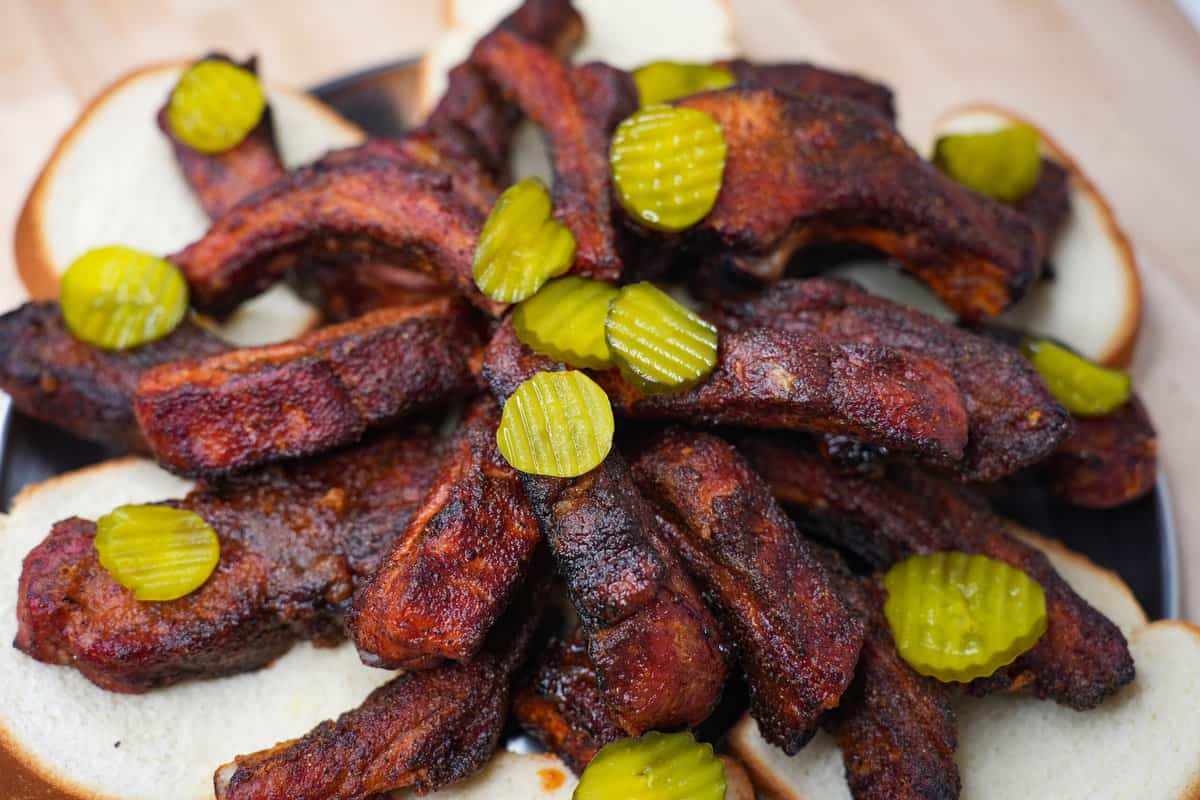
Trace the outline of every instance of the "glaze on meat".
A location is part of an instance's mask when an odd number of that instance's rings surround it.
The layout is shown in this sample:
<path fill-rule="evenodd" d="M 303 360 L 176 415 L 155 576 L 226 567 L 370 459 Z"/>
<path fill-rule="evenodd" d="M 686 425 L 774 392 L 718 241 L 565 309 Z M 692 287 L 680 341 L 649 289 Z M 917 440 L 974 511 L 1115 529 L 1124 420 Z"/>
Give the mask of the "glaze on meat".
<path fill-rule="evenodd" d="M 710 113 L 723 127 L 728 151 L 722 188 L 712 212 L 688 233 L 698 257 L 726 260 L 764 280 L 781 278 L 790 254 L 803 245 L 824 242 L 852 242 L 867 245 L 891 256 L 966 319 L 985 319 L 996 315 L 1020 298 L 1041 273 L 1037 233 L 1024 215 L 956 184 L 915 153 L 884 117 L 856 102 L 836 97 L 784 94 L 769 90 L 732 89 L 693 96 L 676 103 Z"/>
<path fill-rule="evenodd" d="M 646 451 L 633 466 L 637 485 L 667 520 L 659 526 L 717 609 L 736 645 L 739 661 L 750 689 L 752 713 L 765 739 L 794 755 L 815 732 L 821 716 L 837 706 L 853 676 L 863 639 L 863 622 L 846 607 L 824 566 L 771 495 L 769 489 L 729 444 L 712 435 L 679 431 L 666 435 Z"/>
<path fill-rule="evenodd" d="M 15 407 L 27 415 L 52 423 L 78 436 L 103 444 L 117 451 L 150 452 L 133 412 L 132 399 L 140 376 L 148 369 L 184 358 L 203 358 L 224 352 L 229 348 L 206 330 L 188 319 L 166 337 L 126 351 L 103 350 L 77 339 L 67 330 L 58 302 L 31 302 L 0 316 L 0 388 L 10 396 Z"/>
<path fill-rule="evenodd" d="M 426 429 L 401 430 L 355 448 L 292 465 L 273 467 L 217 484 L 201 484 L 184 499 L 168 503 L 199 514 L 218 533 L 222 553 L 216 570 L 200 589 L 170 602 L 139 602 L 101 567 L 93 544 L 96 523 L 78 518 L 63 520 L 25 559 L 18 592 L 16 648 L 41 661 L 75 667 L 92 682 L 111 691 L 138 693 L 195 678 L 212 678 L 260 668 L 284 653 L 298 639 L 334 644 L 345 636 L 344 620 L 353 592 L 373 574 L 430 487 L 435 471 L 436 439 Z"/>
<path fill-rule="evenodd" d="M 1081 710 L 1092 708 L 1134 679 L 1134 665 L 1124 636 L 1112 622 L 1076 594 L 1041 552 L 1014 537 L 1008 524 L 963 486 L 930 476 L 905 465 L 891 464 L 884 480 L 859 479 L 835 473 L 825 461 L 800 443 L 753 436 L 740 444 L 752 466 L 764 476 L 781 502 L 803 514 L 815 529 L 877 568 L 883 568 L 911 555 L 942 550 L 953 550 L 989 556 L 1022 570 L 1041 585 L 1046 595 L 1048 629 L 1036 645 L 1010 666 L 971 686 L 976 693 L 1029 686 L 1036 695 Z"/>
<path fill-rule="evenodd" d="M 354 640 L 365 663 L 392 668 L 422 668 L 446 659 L 464 661 L 474 656 L 522 580 L 541 536 L 517 472 L 502 458 L 495 441 L 500 414 L 494 398 L 485 395 L 473 402 L 450 443 L 430 492 L 374 576 L 356 596 L 351 621 Z"/>
<path fill-rule="evenodd" d="M 766 327 L 814 335 L 834 343 L 870 343 L 892 347 L 932 359 L 946 368 L 961 391 L 968 416 L 969 438 L 962 463 L 955 467 L 965 480 L 992 481 L 1047 458 L 1072 429 L 1070 415 L 1053 397 L 1034 368 L 1017 350 L 1000 342 L 939 321 L 920 312 L 881 298 L 843 280 L 817 279 L 780 281 L 756 296 L 719 303 L 710 318 L 723 329 L 738 330 Z"/>
<path fill-rule="evenodd" d="M 468 363 L 477 340 L 467 309 L 448 297 L 424 305 L 385 309 L 281 344 L 233 351 L 206 359 L 174 361 L 142 374 L 133 403 L 141 428 L 160 464 L 178 474 L 212 476 L 232 473 L 266 463 L 313 454 L 358 440 L 366 430 L 387 424 L 415 410 L 434 406 L 470 391 L 476 384 Z"/>

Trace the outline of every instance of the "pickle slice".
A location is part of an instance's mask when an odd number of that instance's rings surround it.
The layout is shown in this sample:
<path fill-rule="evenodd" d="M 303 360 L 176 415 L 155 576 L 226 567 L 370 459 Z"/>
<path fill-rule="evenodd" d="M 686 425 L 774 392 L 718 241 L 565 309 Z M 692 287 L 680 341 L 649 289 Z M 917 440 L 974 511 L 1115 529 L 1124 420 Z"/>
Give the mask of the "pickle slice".
<path fill-rule="evenodd" d="M 1068 411 L 1077 416 L 1099 416 L 1113 412 L 1129 401 L 1132 394 L 1132 381 L 1128 373 L 1102 367 L 1065 348 L 1047 340 L 1031 340 L 1024 342 L 1023 351 L 1042 377 L 1050 391 Z"/>
<path fill-rule="evenodd" d="M 576 367 L 603 368 L 613 366 L 604 329 L 610 303 L 617 294 L 617 289 L 608 283 L 575 276 L 567 276 L 549 282 L 536 294 L 516 307 L 512 317 L 515 330 L 519 339 L 537 352 Z"/>
<path fill-rule="evenodd" d="M 508 188 L 499 198 L 489 215 L 483 228 L 474 258 L 473 274 L 476 285 L 485 295 L 497 301 L 509 303 L 522 301 L 536 293 L 546 281 L 567 271 L 573 262 L 576 246 L 575 238 L 565 226 L 551 218 L 552 208 L 550 195 L 545 185 L 535 177 L 528 177 Z"/>
<path fill-rule="evenodd" d="M 725 766 L 714 754 L 711 744 L 697 742 L 691 733 L 684 732 L 668 734 L 652 731 L 638 738 L 627 738 L 609 744 L 602 748 L 584 770 L 572 800 L 724 800 L 726 788 Z"/>
<path fill-rule="evenodd" d="M 193 512 L 161 505 L 123 505 L 99 519 L 94 543 L 101 564 L 117 582 L 133 591 L 136 598 L 143 601 L 169 601 L 186 595 L 201 587 L 215 569 L 219 560 L 220 546 L 216 533 L 202 518 Z"/>
<path fill-rule="evenodd" d="M 505 403 L 497 435 L 498 448 L 510 465 L 522 472 L 559 477 L 574 477 L 590 471 L 603 461 L 611 449 L 615 424 L 607 394 L 591 379 L 579 371 L 540 372 L 522 383 Z"/>
<path fill-rule="evenodd" d="M 677 232 L 697 223 L 711 211 L 721 188 L 726 156 L 726 144 L 722 130 L 714 118 L 699 110 L 659 105 L 639 110 L 618 125 L 610 144 L 610 168 L 619 201 L 628 213 L 643 226 L 666 232 Z"/>
<path fill-rule="evenodd" d="M 714 326 L 647 281 L 623 287 L 611 304 L 605 326 L 607 341 L 614 360 L 626 380 L 644 392 L 657 393 L 686 389 L 706 377 L 714 369 L 717 359 L 718 333 Z"/>
<path fill-rule="evenodd" d="M 202 60 L 185 71 L 172 93 L 167 107 L 167 118 L 175 135 L 188 146 L 205 153 L 220 153 L 235 147 L 257 126 L 266 108 L 266 100 L 258 79 L 252 72 L 228 62 L 219 60 Z"/>
<path fill-rule="evenodd" d="M 640 105 L 644 107 L 666 102 L 705 91 L 726 88 L 735 82 L 733 74 L 723 67 L 708 64 L 666 61 L 658 61 L 642 66 L 631 73 L 638 90 Z"/>
<path fill-rule="evenodd" d="M 1041 162 L 1038 132 L 1029 126 L 1017 124 L 993 132 L 945 135 L 935 143 L 933 162 L 943 172 L 956 181 L 976 191 L 1004 202 L 1014 202 L 1029 193 L 1034 187 L 1040 174 Z"/>
<path fill-rule="evenodd" d="M 884 608 L 899 654 L 918 672 L 945 682 L 966 682 L 990 675 L 1034 646 L 1047 628 L 1045 596 L 1042 587 L 1023 572 L 1000 561 L 959 552 L 938 552 L 909 558 L 889 568 L 883 579 L 888 596 Z"/>
<path fill-rule="evenodd" d="M 180 271 L 172 264 L 155 256 L 123 246 L 107 246 L 88 251 L 73 262 L 62 277 L 60 288 L 61 308 L 68 328 L 76 338 L 102 348 L 116 350 L 132 348 L 165 336 L 174 330 L 184 318 L 188 305 L 188 287 Z"/>

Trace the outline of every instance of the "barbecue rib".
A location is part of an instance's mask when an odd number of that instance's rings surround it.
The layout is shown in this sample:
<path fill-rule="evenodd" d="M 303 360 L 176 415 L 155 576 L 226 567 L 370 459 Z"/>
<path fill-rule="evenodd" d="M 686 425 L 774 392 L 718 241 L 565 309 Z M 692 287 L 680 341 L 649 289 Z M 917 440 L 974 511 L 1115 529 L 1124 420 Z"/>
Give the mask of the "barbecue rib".
<path fill-rule="evenodd" d="M 716 63 L 732 73 L 737 84 L 754 88 L 775 90 L 783 93 L 840 97 L 858 102 L 875 110 L 888 120 L 894 122 L 895 114 L 893 93 L 888 87 L 858 76 L 800 62 L 768 63 L 751 62 L 743 59 L 735 59 Z"/>
<path fill-rule="evenodd" d="M 943 367 L 924 358 L 876 345 L 832 345 L 818 338 L 774 330 L 760 329 L 722 334 L 716 370 L 696 388 L 676 394 L 646 395 L 624 381 L 614 369 L 592 375 L 607 393 L 616 413 L 635 418 L 676 420 L 708 425 L 729 425 L 843 433 L 949 464 L 957 461 L 967 440 L 967 417 L 959 391 Z M 519 341 L 510 322 L 504 322 L 484 349 L 484 375 L 498 397 L 508 397 L 522 381 L 539 371 L 564 369 L 564 365 L 535 353 Z"/>
<path fill-rule="evenodd" d="M 523 661 L 541 617 L 545 582 L 536 577 L 490 636 L 486 648 L 473 660 L 402 675 L 373 692 L 358 708 L 317 726 L 305 736 L 235 760 L 217 769 L 214 780 L 216 800 L 368 800 L 410 786 L 420 795 L 470 776 L 487 762 L 496 748 L 507 718 L 512 677 Z"/>
<path fill-rule="evenodd" d="M 705 425 L 735 425 L 844 434 L 948 466 L 958 462 L 968 441 L 968 418 L 960 392 L 945 367 L 926 357 L 875 344 L 830 342 L 823 337 L 762 328 L 722 333 L 715 372 L 697 386 L 682 393 L 646 395 L 624 381 L 615 370 L 597 374 L 597 379 L 607 392 L 617 413 L 636 418 L 680 420 Z"/>
<path fill-rule="evenodd" d="M 728 670 L 722 639 L 714 619 L 653 521 L 650 509 L 633 484 L 627 464 L 614 450 L 598 468 L 571 480 L 522 473 L 522 480 L 543 535 L 552 549 L 586 638 L 588 651 L 612 719 L 629 735 L 639 735 L 647 730 L 694 727 L 708 717 L 719 698 Z M 521 346 L 507 321 L 487 349 L 481 374 L 499 401 L 505 401 L 521 382 L 541 370 L 563 369 L 561 365 Z"/>
<path fill-rule="evenodd" d="M 1043 158 L 1038 179 L 1032 190 L 1013 204 L 1014 208 L 1027 216 L 1039 235 L 1039 253 L 1041 261 L 1050 269 L 1050 256 L 1059 231 L 1070 213 L 1070 174 L 1066 169 L 1050 159 Z"/>
<path fill-rule="evenodd" d="M 443 298 L 424 305 L 386 309 L 277 345 L 233 351 L 206 359 L 172 362 L 144 373 L 139 381 L 133 404 L 141 429 L 160 463 L 178 474 L 212 476 L 226 474 L 270 462 L 312 454 L 358 440 L 367 429 L 387 424 L 409 412 L 447 400 L 470 390 L 475 384 L 467 361 L 477 340 L 467 309 L 456 300 Z"/>
<path fill-rule="evenodd" d="M 58 302 L 30 302 L 0 317 L 0 388 L 11 396 L 14 406 L 26 414 L 56 425 L 72 433 L 122 451 L 148 452 L 148 447 L 138 427 L 132 407 L 133 396 L 140 374 L 153 367 L 183 358 L 202 358 L 219 354 L 228 349 L 219 339 L 187 319 L 171 335 L 125 352 L 103 350 L 76 339 L 66 327 Z"/>
<path fill-rule="evenodd" d="M 576 774 L 580 774 L 601 747 L 625 736 L 619 726 L 612 721 L 599 686 L 582 631 L 577 628 L 568 638 L 555 642 L 547 649 L 529 683 L 518 691 L 514 699 L 513 715 L 525 731 L 536 739 L 551 752 L 559 756 Z"/>
<path fill-rule="evenodd" d="M 865 621 L 866 632 L 854 679 L 837 708 L 822 723 L 835 738 L 842 753 L 847 780 L 854 800 L 952 800 L 959 797 L 960 781 L 954 755 L 957 743 L 957 725 L 948 687 L 932 678 L 919 675 L 898 654 L 882 608 L 882 590 L 871 580 L 850 575 L 837 553 L 818 548 L 843 600 Z"/>
<path fill-rule="evenodd" d="M 740 443 L 744 454 L 784 504 L 803 514 L 815 529 L 876 567 L 884 567 L 916 553 L 950 550 L 986 555 L 1021 569 L 1042 586 L 1046 596 L 1048 628 L 1038 644 L 1010 666 L 971 686 L 977 692 L 1031 686 L 1035 694 L 1080 710 L 1092 708 L 1134 678 L 1134 665 L 1125 640 L 1116 626 L 1077 595 L 1056 572 L 1042 553 L 1012 536 L 1010 527 L 964 487 L 929 476 L 905 465 L 889 464 L 886 479 L 868 480 L 835 473 L 822 457 L 806 449 L 803 443 L 753 436 Z"/>
<path fill-rule="evenodd" d="M 487 36 L 476 45 L 471 58 L 529 118 L 546 132 L 555 173 L 553 192 L 555 215 L 573 234 L 577 243 L 574 271 L 597 279 L 615 281 L 622 276 L 622 262 L 617 249 L 608 165 L 609 138 L 617 123 L 637 109 L 637 90 L 627 73 L 597 63 L 572 70 L 552 52 L 502 29 Z"/>
<path fill-rule="evenodd" d="M 1154 488 L 1158 470 L 1156 432 L 1141 401 L 1136 396 L 1112 413 L 1100 417 L 1076 418 L 1073 432 L 1044 464 L 1054 491 L 1074 505 L 1089 508 L 1106 509 L 1132 502 L 1144 496 Z"/>
<path fill-rule="evenodd" d="M 815 732 L 820 716 L 836 706 L 853 677 L 864 635 L 862 623 L 844 604 L 823 564 L 770 494 L 770 490 L 729 444 L 712 435 L 677 431 L 665 435 L 642 454 L 633 467 L 636 485 L 666 519 L 659 526 L 720 613 L 734 641 L 751 693 L 751 714 L 757 721 L 765 739 L 794 755 Z"/>
<path fill-rule="evenodd" d="M 416 169 L 381 158 L 355 158 L 303 167 L 243 201 L 214 223 L 202 238 L 170 258 L 187 277 L 196 307 L 217 314 L 228 313 L 243 301 L 271 286 L 304 260 L 315 246 L 420 269 L 461 293 L 485 311 L 496 315 L 504 307 L 481 294 L 473 283 L 472 264 L 474 250 L 484 218 L 480 211 L 454 192 L 451 178 L 440 171 Z"/>
<path fill-rule="evenodd" d="M 892 256 L 966 319 L 994 317 L 1018 299 L 1039 275 L 1038 236 L 1024 215 L 956 184 L 915 153 L 884 117 L 856 102 L 841 98 L 784 94 L 769 90 L 732 89 L 685 98 L 676 104 L 708 112 L 722 125 L 728 147 L 722 190 L 711 213 L 687 234 L 699 257 L 732 261 L 735 266 L 768 281 L 782 276 L 789 255 L 802 245 L 845 240 L 868 245 Z"/>
<path fill-rule="evenodd" d="M 1046 458 L 1070 432 L 1071 417 L 1053 397 L 1034 368 L 1018 351 L 1000 342 L 936 320 L 920 312 L 878 297 L 845 280 L 817 279 L 780 281 L 757 296 L 720 303 L 710 318 L 722 328 L 733 330 L 766 327 L 813 335 L 837 344 L 869 343 L 893 347 L 935 360 L 947 369 L 963 394 L 968 417 L 969 439 L 959 473 L 967 480 L 992 481 Z"/>
<path fill-rule="evenodd" d="M 352 635 L 365 663 L 392 668 L 428 667 L 444 659 L 463 661 L 473 657 L 518 587 L 541 536 L 517 473 L 500 455 L 495 438 L 500 416 L 495 400 L 486 395 L 474 401 L 448 447 L 441 468 L 429 494 L 374 576 L 355 597 L 351 619 Z"/>
<path fill-rule="evenodd" d="M 171 602 L 139 602 L 103 569 L 94 548 L 95 523 L 74 517 L 56 524 L 46 540 L 26 556 L 19 586 L 17 648 L 43 662 L 73 666 L 94 683 L 112 691 L 136 693 L 194 678 L 214 677 L 260 668 L 283 653 L 299 638 L 332 644 L 344 636 L 343 622 L 353 591 L 372 575 L 433 481 L 436 440 L 427 430 L 411 428 L 336 454 L 295 464 L 271 468 L 215 485 L 201 485 L 175 506 L 196 512 L 216 530 L 221 544 L 221 559 L 215 572 L 199 590 Z"/>
<path fill-rule="evenodd" d="M 171 144 L 177 163 L 207 215 L 212 219 L 223 215 L 245 197 L 272 184 L 285 174 L 275 143 L 271 109 L 267 106 L 258 124 L 239 144 L 222 153 L 207 153 L 194 149 L 177 137 L 167 117 L 168 97 L 157 116 L 157 124 Z M 256 58 L 252 58 L 240 65 L 221 53 L 211 53 L 201 61 L 225 61 L 257 74 Z"/>
<path fill-rule="evenodd" d="M 587 649 L 612 718 L 628 735 L 635 736 L 650 730 L 694 727 L 709 716 L 720 696 L 727 674 L 726 656 L 718 627 L 686 573 L 654 524 L 650 510 L 636 489 L 624 460 L 615 451 L 594 471 L 570 480 L 523 475 L 524 484 L 543 533 L 552 548 L 587 639 Z"/>

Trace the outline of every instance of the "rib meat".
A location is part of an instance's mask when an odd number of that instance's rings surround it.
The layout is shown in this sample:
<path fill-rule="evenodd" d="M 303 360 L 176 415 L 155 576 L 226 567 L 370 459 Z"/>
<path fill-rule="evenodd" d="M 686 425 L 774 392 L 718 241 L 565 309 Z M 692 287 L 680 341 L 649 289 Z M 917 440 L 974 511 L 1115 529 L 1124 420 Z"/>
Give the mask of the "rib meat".
<path fill-rule="evenodd" d="M 890 464 L 885 480 L 868 480 L 835 473 L 822 458 L 800 444 L 754 436 L 741 443 L 743 452 L 784 504 L 804 514 L 814 528 L 876 567 L 885 567 L 911 555 L 944 549 L 985 555 L 1019 568 L 1042 586 L 1046 596 L 1049 627 L 1037 645 L 1010 666 L 971 686 L 978 692 L 1030 686 L 1036 695 L 1080 710 L 1092 708 L 1134 678 L 1134 664 L 1123 635 L 1115 625 L 1075 593 L 1040 552 L 1011 535 L 1009 526 L 967 489 L 903 465 Z"/>
<path fill-rule="evenodd" d="M 894 121 L 895 113 L 893 93 L 888 87 L 858 76 L 800 62 L 774 63 L 761 63 L 737 59 L 717 63 L 731 71 L 737 84 L 801 95 L 816 95 L 840 97 L 856 101 L 875 110 L 890 121 Z"/>
<path fill-rule="evenodd" d="M 1051 267 L 1048 263 L 1058 233 L 1070 213 L 1070 174 L 1066 169 L 1050 159 L 1043 158 L 1038 179 L 1033 189 L 1012 205 L 1027 216 L 1039 235 L 1039 254 L 1042 262 Z"/>
<path fill-rule="evenodd" d="M 783 280 L 754 297 L 720 302 L 710 318 L 722 328 L 732 330 L 766 327 L 819 336 L 835 344 L 868 343 L 893 347 L 934 360 L 947 369 L 962 393 L 968 417 L 969 438 L 962 463 L 956 467 L 967 480 L 994 480 L 1048 457 L 1072 428 L 1069 414 L 1051 395 L 1037 372 L 1018 351 L 1000 342 L 936 320 L 920 312 L 873 295 L 848 282 L 831 279 Z"/>
<path fill-rule="evenodd" d="M 1110 414 L 1098 417 L 1076 418 L 1073 432 L 1044 464 L 1054 491 L 1073 504 L 1081 507 L 1103 509 L 1116 507 L 1140 499 L 1153 489 L 1158 475 L 1157 434 L 1141 401 L 1135 396 L 1129 402 Z"/>
<path fill-rule="evenodd" d="M 374 576 L 355 598 L 351 623 L 354 640 L 364 661 L 374 666 L 413 668 L 426 667 L 445 659 L 464 661 L 474 656 L 519 585 L 541 536 L 516 471 L 501 457 L 495 441 L 500 415 L 495 400 L 486 396 L 475 400 L 451 443 L 430 492 Z"/>
<path fill-rule="evenodd" d="M 177 162 L 184 176 L 207 215 L 212 219 L 224 214 L 245 197 L 270 185 L 286 173 L 276 148 L 271 110 L 268 105 L 259 122 L 239 144 L 222 153 L 207 153 L 192 148 L 177 137 L 167 117 L 168 98 L 157 115 L 158 126 L 170 142 Z M 238 64 L 224 54 L 215 53 L 205 56 L 204 61 L 216 60 L 234 64 L 257 74 L 256 58 L 252 58 L 242 64 Z"/>
<path fill-rule="evenodd" d="M 491 758 L 506 722 L 513 674 L 524 661 L 532 637 L 540 621 L 544 582 L 535 580 L 493 632 L 485 649 L 470 661 L 404 674 L 376 690 L 356 709 L 321 724 L 302 737 L 238 759 L 217 769 L 214 779 L 217 800 L 364 800 L 386 796 L 393 790 L 410 787 L 421 795 L 472 775 Z"/>
<path fill-rule="evenodd" d="M 522 480 L 542 532 L 553 552 L 585 636 L 590 657 L 612 719 L 629 735 L 637 736 L 648 730 L 693 727 L 708 717 L 719 698 L 728 672 L 724 647 L 714 619 L 655 524 L 649 508 L 635 487 L 625 461 L 613 450 L 598 468 L 571 480 L 522 473 Z M 521 382 L 541 370 L 560 370 L 563 366 L 520 345 L 507 322 L 489 346 L 481 373 L 499 401 L 504 402 Z"/>
<path fill-rule="evenodd" d="M 927 357 L 876 344 L 831 342 L 823 337 L 763 328 L 721 333 L 716 370 L 705 380 L 687 392 L 646 395 L 622 380 L 615 370 L 595 376 L 610 397 L 615 411 L 629 417 L 678 420 L 707 425 L 729 425 L 845 434 L 941 464 L 957 464 L 968 441 L 968 419 L 962 395 L 946 368 Z"/>
<path fill-rule="evenodd" d="M 852 797 L 856 800 L 952 800 L 959 797 L 961 785 L 954 755 L 957 743 L 956 717 L 947 685 L 918 674 L 899 656 L 882 610 L 882 590 L 874 581 L 849 574 L 837 553 L 822 550 L 823 558 L 843 600 L 865 621 L 866 632 L 854 679 L 837 708 L 822 723 L 838 742 Z"/>
<path fill-rule="evenodd" d="M 664 436 L 641 456 L 633 466 L 636 484 L 667 520 L 659 525 L 720 613 L 734 641 L 750 689 L 752 713 L 766 739 L 792 755 L 814 734 L 821 715 L 836 707 L 853 677 L 864 635 L 862 621 L 846 607 L 822 562 L 772 497 L 769 489 L 728 443 L 708 434 L 677 431 Z"/>
<path fill-rule="evenodd" d="M 92 682 L 111 691 L 138 693 L 190 679 L 216 677 L 263 667 L 301 638 L 330 644 L 344 637 L 344 617 L 355 589 L 372 575 L 416 508 L 433 478 L 436 441 L 426 429 L 403 430 L 349 450 L 305 462 L 274 467 L 218 484 L 202 484 L 174 506 L 196 512 L 214 528 L 221 543 L 221 558 L 215 572 L 200 589 L 175 601 L 139 602 L 101 567 L 94 547 L 95 523 L 74 517 L 56 524 L 46 539 L 26 557 L 19 585 L 17 648 L 42 662 L 73 666 Z"/>
<path fill-rule="evenodd" d="M 204 237 L 170 258 L 187 277 L 196 306 L 217 315 L 229 312 L 246 299 L 268 288 L 306 259 L 318 244 L 326 250 L 407 266 L 428 273 L 487 312 L 497 314 L 503 306 L 481 294 L 472 279 L 473 254 L 485 216 L 455 192 L 451 178 L 441 171 L 415 169 L 383 158 L 351 158 L 304 167 L 245 199 L 213 224 Z"/>
<path fill-rule="evenodd" d="M 471 390 L 475 381 L 467 362 L 477 341 L 467 308 L 448 297 L 424 305 L 380 310 L 352 321 L 325 328 L 283 344 L 233 351 L 205 359 L 175 361 L 146 372 L 140 379 L 133 403 L 141 429 L 161 465 L 183 475 L 222 475 L 274 461 L 316 453 L 358 440 L 367 429 L 387 424 L 419 408 L 431 406 Z"/>
<path fill-rule="evenodd" d="M 529 684 L 518 691 L 514 699 L 513 714 L 524 730 L 550 751 L 560 757 L 575 773 L 580 774 L 601 747 L 625 736 L 620 727 L 611 719 L 590 658 L 582 631 L 578 628 L 564 640 L 555 641 L 542 657 Z"/>
<path fill-rule="evenodd" d="M 572 70 L 551 51 L 502 29 L 485 37 L 476 45 L 471 58 L 530 119 L 543 129 L 548 139 L 555 172 L 553 195 L 555 214 L 574 234 L 576 241 L 575 271 L 593 278 L 614 281 L 621 277 L 622 263 L 617 247 L 612 206 L 608 159 L 609 138 L 617 123 L 637 109 L 637 90 L 627 73 L 597 63 Z"/>
<path fill-rule="evenodd" d="M 127 351 L 107 351 L 78 340 L 66 328 L 58 302 L 30 302 L 0 317 L 0 388 L 12 398 L 14 406 L 29 415 L 51 423 L 77 435 L 122 451 L 149 452 L 134 415 L 132 399 L 140 375 L 150 368 L 184 358 L 205 358 L 227 350 L 225 343 L 187 319 L 173 333 L 161 339 Z"/>
<path fill-rule="evenodd" d="M 868 245 L 894 258 L 966 319 L 994 317 L 1018 299 L 1039 275 L 1038 236 L 1026 216 L 952 182 L 912 150 L 884 117 L 856 102 L 842 98 L 785 94 L 769 90 L 732 89 L 685 98 L 677 104 L 708 112 L 722 125 L 728 147 L 722 190 L 711 213 L 688 233 L 698 257 L 732 261 L 733 265 L 770 281 L 781 277 L 790 254 L 802 245 L 843 240 Z"/>
<path fill-rule="evenodd" d="M 727 675 L 726 657 L 717 625 L 658 528 L 646 504 L 634 486 L 625 461 L 614 451 L 597 469 L 575 479 L 561 479 L 524 475 L 524 484 L 543 532 L 553 551 L 587 639 L 587 649 L 612 718 L 628 735 L 635 736 L 650 730 L 694 727 L 708 717 L 717 703 Z"/>

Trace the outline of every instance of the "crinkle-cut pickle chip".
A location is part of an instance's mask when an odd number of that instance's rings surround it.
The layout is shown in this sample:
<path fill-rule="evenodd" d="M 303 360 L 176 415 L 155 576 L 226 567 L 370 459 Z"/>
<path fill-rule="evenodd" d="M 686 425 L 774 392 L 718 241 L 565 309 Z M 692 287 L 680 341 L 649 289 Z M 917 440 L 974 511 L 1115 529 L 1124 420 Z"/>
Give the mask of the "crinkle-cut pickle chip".
<path fill-rule="evenodd" d="M 217 566 L 220 555 L 219 539 L 212 528 L 198 515 L 193 512 L 162 505 L 123 505 L 99 519 L 94 543 L 101 564 L 119 584 L 134 591 L 135 598 L 142 601 L 169 601 L 185 596 L 202 586 Z"/>
<path fill-rule="evenodd" d="M 639 110 L 618 125 L 610 145 L 610 167 L 619 202 L 632 217 L 643 226 L 666 232 L 678 232 L 696 224 L 710 212 L 721 189 L 726 157 L 726 142 L 719 124 L 710 114 L 694 109 L 657 105 Z"/>
<path fill-rule="evenodd" d="M 956 181 L 976 191 L 1004 202 L 1014 202 L 1029 193 L 1034 187 L 1040 174 L 1041 160 L 1038 132 L 1027 125 L 1017 124 L 993 132 L 952 134 L 939 138 L 935 145 L 933 161 L 940 170 Z"/>
<path fill-rule="evenodd" d="M 664 733 L 652 731 L 638 738 L 626 738 L 609 744 L 602 748 L 584 770 L 572 800 L 724 800 L 726 788 L 725 766 L 714 754 L 711 744 L 697 742 L 691 733 Z"/>
<path fill-rule="evenodd" d="M 173 264 L 155 256 L 123 246 L 113 245 L 90 250 L 75 260 L 63 275 L 60 286 L 60 303 L 66 325 L 75 337 L 92 345 L 111 350 L 130 349 L 162 337 L 173 331 L 185 317 L 188 306 L 188 289 L 185 278 Z"/>
<path fill-rule="evenodd" d="M 519 304 L 513 312 L 513 325 L 519 339 L 537 352 L 575 367 L 600 369 L 613 366 L 605 334 L 605 322 L 611 301 L 617 296 L 617 289 L 610 284 L 577 276 L 567 276 L 549 282 L 535 295 Z"/>
<path fill-rule="evenodd" d="M 1024 343 L 1022 350 L 1042 377 L 1051 393 L 1071 413 L 1078 416 L 1099 416 L 1113 412 L 1128 402 L 1132 394 L 1132 381 L 1128 373 L 1102 367 L 1067 349 L 1047 340 L 1031 339 Z"/>
<path fill-rule="evenodd" d="M 647 281 L 622 287 L 610 306 L 606 323 L 606 338 L 614 361 L 627 381 L 646 393 L 659 393 L 683 390 L 699 382 L 711 373 L 717 362 L 718 334 L 714 326 Z"/>
<path fill-rule="evenodd" d="M 575 238 L 566 227 L 552 218 L 552 202 L 546 186 L 536 177 L 528 177 L 508 188 L 497 201 L 485 222 L 474 257 L 473 276 L 477 287 L 490 298 L 505 303 L 519 302 L 535 294 L 546 281 L 567 271 L 573 262 L 576 246 Z"/>
<path fill-rule="evenodd" d="M 522 383 L 505 403 L 497 435 L 498 448 L 510 465 L 521 472 L 558 477 L 574 477 L 587 473 L 602 463 L 611 449 L 615 425 L 610 402 L 601 387 L 580 371 L 540 372 Z"/>
<path fill-rule="evenodd" d="M 918 672 L 945 682 L 967 682 L 992 674 L 1034 646 L 1045 631 L 1048 622 L 1043 588 L 1020 570 L 988 557 L 957 552 L 937 552 L 911 557 L 893 566 L 883 577 L 888 596 L 884 608 L 899 654 Z"/>
<path fill-rule="evenodd" d="M 635 69 L 632 75 L 638 90 L 640 106 L 644 107 L 662 103 L 706 91 L 726 88 L 735 82 L 734 75 L 726 68 L 715 65 L 688 62 L 656 61 Z"/>
<path fill-rule="evenodd" d="M 188 146 L 206 153 L 222 153 L 238 145 L 259 124 L 266 107 L 266 99 L 257 77 L 250 71 L 223 60 L 201 60 L 185 71 L 172 93 L 168 104 L 167 118 L 176 136 Z"/>

